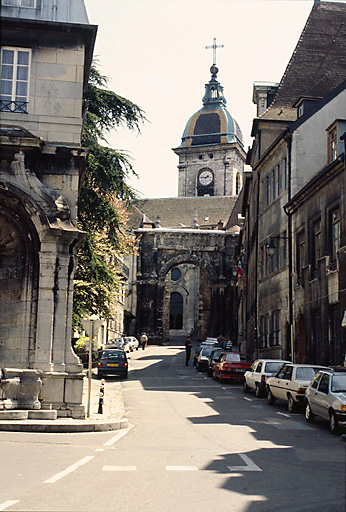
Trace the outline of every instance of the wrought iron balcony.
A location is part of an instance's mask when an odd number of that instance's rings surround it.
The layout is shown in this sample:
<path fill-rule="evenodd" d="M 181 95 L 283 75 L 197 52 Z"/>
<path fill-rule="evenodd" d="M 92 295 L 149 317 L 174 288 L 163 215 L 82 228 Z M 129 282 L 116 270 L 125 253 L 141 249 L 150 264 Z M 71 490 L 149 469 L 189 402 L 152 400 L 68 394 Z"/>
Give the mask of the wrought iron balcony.
<path fill-rule="evenodd" d="M 28 102 L 24 101 L 17 101 L 5 100 L 1 99 L 0 102 L 0 111 L 3 112 L 25 113 L 27 113 L 27 106 Z"/>

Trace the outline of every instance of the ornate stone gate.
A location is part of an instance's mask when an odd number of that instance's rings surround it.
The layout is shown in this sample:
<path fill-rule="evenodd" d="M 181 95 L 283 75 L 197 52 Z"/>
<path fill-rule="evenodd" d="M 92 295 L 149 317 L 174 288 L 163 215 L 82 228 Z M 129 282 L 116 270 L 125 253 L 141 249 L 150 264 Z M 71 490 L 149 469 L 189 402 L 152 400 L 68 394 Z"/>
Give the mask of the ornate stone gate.
<path fill-rule="evenodd" d="M 142 332 L 146 332 L 152 342 L 159 343 L 168 341 L 171 334 L 170 325 L 170 295 L 173 291 L 181 293 L 187 318 L 183 320 L 183 325 L 180 334 L 184 337 L 192 328 L 197 339 L 202 339 L 208 336 L 229 336 L 235 340 L 237 332 L 233 269 L 233 255 L 238 238 L 237 234 L 221 230 L 179 229 L 155 228 L 157 229 L 139 229 L 136 233 L 140 236 L 137 272 L 137 318 L 136 331 L 138 335 Z M 181 277 L 175 283 L 174 268 Z"/>

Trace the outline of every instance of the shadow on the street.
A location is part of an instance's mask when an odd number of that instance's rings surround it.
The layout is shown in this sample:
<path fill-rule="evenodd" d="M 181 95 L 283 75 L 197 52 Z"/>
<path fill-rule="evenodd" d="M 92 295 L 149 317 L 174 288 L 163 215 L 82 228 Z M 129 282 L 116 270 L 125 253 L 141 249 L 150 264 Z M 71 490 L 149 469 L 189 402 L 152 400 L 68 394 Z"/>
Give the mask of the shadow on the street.
<path fill-rule="evenodd" d="M 145 362 L 153 362 L 142 369 L 132 369 L 130 364 L 129 380 L 139 380 L 145 390 L 160 392 L 189 393 L 204 401 L 215 411 L 215 415 L 187 418 L 194 424 L 213 425 L 222 424 L 247 427 L 247 432 L 257 440 L 267 443 L 265 447 L 240 453 L 224 453 L 203 468 L 207 472 L 223 474 L 225 478 L 222 488 L 243 495 L 248 495 L 251 502 L 243 512 L 315 512 L 319 511 L 340 512 L 345 509 L 345 444 L 340 442 L 339 460 L 324 458 L 332 442 L 339 442 L 339 436 L 332 436 L 328 430 L 328 423 L 318 419 L 314 425 L 307 425 L 302 414 L 292 414 L 287 419 L 287 405 L 279 402 L 273 407 L 267 404 L 266 399 L 259 399 L 252 395 L 247 395 L 248 401 L 239 402 L 244 398 L 241 384 L 220 384 L 202 373 L 197 372 L 190 358 L 190 366 L 185 366 L 185 352 L 182 346 L 166 347 L 177 352 L 175 354 L 163 355 L 150 355 L 144 352 L 138 359 Z M 313 443 L 314 449 L 309 449 L 309 444 L 312 438 L 318 438 L 318 444 Z M 215 398 L 215 387 L 220 387 L 220 393 Z M 330 492 L 334 489 L 340 492 Z M 171 372 L 167 373 L 169 367 Z"/>

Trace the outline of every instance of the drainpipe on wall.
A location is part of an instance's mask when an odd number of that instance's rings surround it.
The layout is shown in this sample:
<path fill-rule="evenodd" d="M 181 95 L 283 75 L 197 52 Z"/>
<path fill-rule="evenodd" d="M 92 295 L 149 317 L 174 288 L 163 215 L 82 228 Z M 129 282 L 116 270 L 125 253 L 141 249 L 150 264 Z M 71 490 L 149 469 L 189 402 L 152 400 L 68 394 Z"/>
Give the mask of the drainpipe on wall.
<path fill-rule="evenodd" d="M 293 257 L 292 253 L 293 249 L 292 230 L 292 217 L 290 213 L 284 205 L 284 210 L 288 218 L 288 244 L 289 266 L 288 270 L 289 274 L 289 320 L 290 342 L 291 359 L 294 364 L 295 361 L 294 333 L 293 326 Z M 287 171 L 288 175 L 287 177 L 288 181 L 288 201 L 290 201 L 292 196 L 291 171 L 291 164 L 292 142 L 292 135 L 288 134 L 286 138 L 288 153 Z"/>

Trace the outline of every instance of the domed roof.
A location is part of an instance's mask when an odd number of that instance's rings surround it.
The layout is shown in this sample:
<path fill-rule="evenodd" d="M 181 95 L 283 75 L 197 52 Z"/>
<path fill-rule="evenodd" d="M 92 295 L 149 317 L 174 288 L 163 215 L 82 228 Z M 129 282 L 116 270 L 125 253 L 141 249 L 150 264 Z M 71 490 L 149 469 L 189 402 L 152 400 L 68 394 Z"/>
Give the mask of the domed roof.
<path fill-rule="evenodd" d="M 243 137 L 239 125 L 231 115 L 226 108 L 226 100 L 223 94 L 223 88 L 217 80 L 216 76 L 218 69 L 214 64 L 210 69 L 212 76 L 211 80 L 205 85 L 206 89 L 203 99 L 203 108 L 192 115 L 186 125 L 182 138 L 182 142 L 179 148 L 186 147 L 237 142 L 243 147 Z"/>

